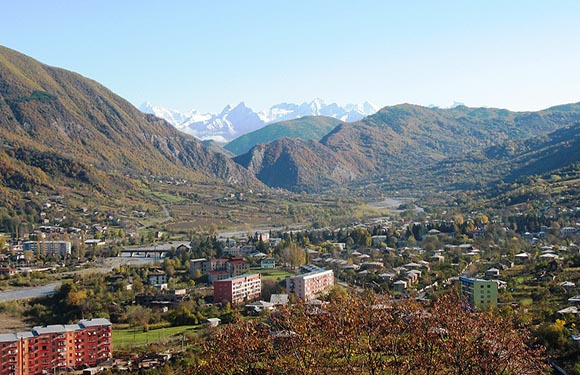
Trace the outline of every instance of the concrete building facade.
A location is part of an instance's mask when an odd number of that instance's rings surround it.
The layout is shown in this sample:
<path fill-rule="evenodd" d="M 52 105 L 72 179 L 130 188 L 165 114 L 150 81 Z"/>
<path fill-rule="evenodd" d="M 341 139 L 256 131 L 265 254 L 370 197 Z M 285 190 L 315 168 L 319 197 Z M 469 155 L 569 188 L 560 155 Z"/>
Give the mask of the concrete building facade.
<path fill-rule="evenodd" d="M 214 302 L 218 303 L 219 302 L 224 303 L 229 302 L 233 304 L 239 304 L 254 300 L 259 298 L 261 294 L 261 278 L 260 274 L 245 274 L 239 276 L 231 277 L 224 280 L 216 280 L 214 283 Z"/>
<path fill-rule="evenodd" d="M 286 277 L 286 288 L 288 294 L 295 294 L 300 299 L 306 301 L 310 300 L 316 297 L 316 295 L 324 291 L 328 288 L 334 285 L 334 274 L 332 270 L 316 269 L 315 270 L 295 276 L 291 277 L 290 276 Z"/>
<path fill-rule="evenodd" d="M 71 242 L 67 241 L 25 241 L 22 246 L 23 251 L 32 251 L 36 255 L 47 255 L 58 254 L 62 256 L 69 255 L 71 254 Z"/>
<path fill-rule="evenodd" d="M 68 368 L 79 368 L 86 365 L 93 366 L 112 358 L 112 324 L 106 319 L 86 319 L 71 325 L 53 325 L 33 328 L 30 332 L 21 332 L 13 334 L 0 334 L 0 375 L 30 375 L 51 373 L 60 370 L 64 370 Z"/>
<path fill-rule="evenodd" d="M 460 277 L 459 280 L 462 295 L 465 297 L 472 308 L 481 309 L 486 309 L 490 307 L 497 307 L 498 293 L 498 284 L 496 281 L 479 279 L 474 278 Z"/>

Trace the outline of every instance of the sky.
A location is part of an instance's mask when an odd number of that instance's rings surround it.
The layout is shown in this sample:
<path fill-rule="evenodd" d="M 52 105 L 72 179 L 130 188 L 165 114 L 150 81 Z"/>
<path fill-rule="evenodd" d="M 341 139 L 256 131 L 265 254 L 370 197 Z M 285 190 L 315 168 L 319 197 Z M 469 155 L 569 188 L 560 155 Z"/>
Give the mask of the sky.
<path fill-rule="evenodd" d="M 243 101 L 256 111 L 283 102 L 299 103 L 317 98 L 341 104 L 370 101 L 382 107 L 402 103 L 448 107 L 456 100 L 470 106 L 500 107 L 515 110 L 537 110 L 554 105 L 580 101 L 580 1 L 549 1 L 524 0 L 406 1 L 279 0 L 193 1 L 103 0 L 99 1 L 29 0 L 0 0 L 1 10 L 0 44 L 28 55 L 44 63 L 74 71 L 101 83 L 137 106 L 146 101 L 183 111 L 219 112 L 226 105 Z"/>

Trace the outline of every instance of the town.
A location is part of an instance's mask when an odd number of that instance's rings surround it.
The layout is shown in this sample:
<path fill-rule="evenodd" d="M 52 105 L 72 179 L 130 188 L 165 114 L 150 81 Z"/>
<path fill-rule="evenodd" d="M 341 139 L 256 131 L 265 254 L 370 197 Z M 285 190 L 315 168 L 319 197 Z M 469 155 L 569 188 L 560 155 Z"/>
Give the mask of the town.
<path fill-rule="evenodd" d="M 106 216 L 106 225 L 87 225 L 81 228 L 64 228 L 41 212 L 42 222 L 37 226 L 19 226 L 12 236 L 2 236 L 1 269 L 2 302 L 0 311 L 6 316 L 19 314 L 34 324 L 31 329 L 9 332 L 4 328 L 0 335 L 2 364 L 0 374 L 60 372 L 93 368 L 113 371 L 160 368 L 185 355 L 218 325 L 236 324 L 242 319 L 266 319 L 272 311 L 300 303 L 321 307 L 329 298 L 369 290 L 395 301 L 415 300 L 425 304 L 456 289 L 474 311 L 497 310 L 512 314 L 530 326 L 536 340 L 553 353 L 572 352 L 580 336 L 577 327 L 580 299 L 580 207 L 545 205 L 543 214 L 532 216 L 520 211 L 452 213 L 442 210 L 398 212 L 334 228 L 269 229 L 227 236 L 215 233 L 195 234 L 185 241 L 160 230 L 146 238 L 126 235 L 122 220 L 111 214 Z M 52 287 L 46 294 L 17 297 L 16 293 L 25 289 L 42 290 L 43 284 Z M 48 212 L 53 202 L 43 206 Z"/>

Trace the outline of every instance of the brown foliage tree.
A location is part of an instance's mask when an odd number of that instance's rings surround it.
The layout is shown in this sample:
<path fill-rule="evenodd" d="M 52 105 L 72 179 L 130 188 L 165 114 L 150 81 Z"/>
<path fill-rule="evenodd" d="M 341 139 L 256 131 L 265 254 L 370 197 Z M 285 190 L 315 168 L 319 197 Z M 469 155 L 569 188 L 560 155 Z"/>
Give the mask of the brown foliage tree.
<path fill-rule="evenodd" d="M 267 324 L 244 321 L 218 329 L 206 343 L 200 357 L 200 365 L 192 373 L 222 374 L 363 374 L 424 375 L 455 374 L 467 375 L 506 374 L 541 374 L 546 372 L 546 365 L 541 359 L 542 352 L 528 347 L 528 333 L 517 327 L 513 321 L 502 317 L 494 312 L 471 312 L 454 293 L 441 298 L 428 308 L 410 301 L 396 302 L 372 293 L 359 295 L 352 295 L 320 305 L 299 304 L 285 308 L 271 315 Z"/>

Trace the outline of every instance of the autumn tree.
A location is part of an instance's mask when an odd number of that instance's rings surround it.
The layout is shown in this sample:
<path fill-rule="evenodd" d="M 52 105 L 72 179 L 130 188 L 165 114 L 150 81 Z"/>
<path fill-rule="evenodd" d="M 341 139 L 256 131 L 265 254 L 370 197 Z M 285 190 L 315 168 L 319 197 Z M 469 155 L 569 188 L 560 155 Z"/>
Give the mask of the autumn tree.
<path fill-rule="evenodd" d="M 465 306 L 456 294 L 446 295 L 428 307 L 409 301 L 394 302 L 386 297 L 369 292 L 360 295 L 350 294 L 323 304 L 302 303 L 281 309 L 270 316 L 267 323 L 244 321 L 218 329 L 206 343 L 200 357 L 200 369 L 209 374 L 256 374 L 261 373 L 284 374 L 345 374 L 431 375 L 446 374 L 481 375 L 545 373 L 546 367 L 541 358 L 542 352 L 528 347 L 528 333 L 516 326 L 514 322 L 494 312 L 473 312 Z"/>

